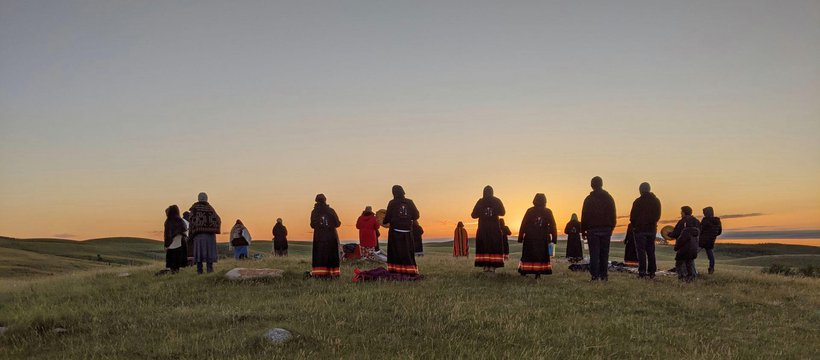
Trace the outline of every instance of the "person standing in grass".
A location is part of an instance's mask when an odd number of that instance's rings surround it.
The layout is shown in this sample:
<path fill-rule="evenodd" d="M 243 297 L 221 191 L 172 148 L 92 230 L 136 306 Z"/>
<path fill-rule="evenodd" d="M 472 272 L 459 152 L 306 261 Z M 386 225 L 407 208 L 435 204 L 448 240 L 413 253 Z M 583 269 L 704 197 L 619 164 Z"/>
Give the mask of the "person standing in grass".
<path fill-rule="evenodd" d="M 612 233 L 617 221 L 615 202 L 611 195 L 603 189 L 603 180 L 596 175 L 591 181 L 591 186 L 593 190 L 585 199 L 583 205 L 581 218 L 582 236 L 588 240 L 590 257 L 589 267 L 592 281 L 608 281 L 608 272 L 610 245 Z"/>
<path fill-rule="evenodd" d="M 707 207 L 703 209 L 704 218 L 701 221 L 701 229 L 699 247 L 705 250 L 709 261 L 708 273 L 713 275 L 715 266 L 715 260 L 713 250 L 717 236 L 722 235 L 722 226 L 720 218 L 714 216 L 714 211 L 712 207 Z"/>
<path fill-rule="evenodd" d="M 248 250 L 251 240 L 252 242 L 251 236 L 248 230 L 238 218 L 230 233 L 230 244 L 234 250 L 234 256 L 236 260 L 248 259 Z"/>
<path fill-rule="evenodd" d="M 510 228 L 505 224 L 505 220 L 502 218 L 499 219 L 503 237 L 502 239 L 503 253 L 505 261 L 509 259 L 509 236 L 512 235 Z"/>
<path fill-rule="evenodd" d="M 283 220 L 277 217 L 276 222 L 272 230 L 273 240 L 273 251 L 276 256 L 288 256 L 288 245 L 287 234 L 288 236 L 287 228 L 283 224 Z"/>
<path fill-rule="evenodd" d="M 218 256 L 216 242 L 216 234 L 221 234 L 221 219 L 212 206 L 208 203 L 208 195 L 203 192 L 198 195 L 198 202 L 192 205 L 189 211 L 191 215 L 189 235 L 193 238 L 194 252 L 194 260 L 197 266 L 197 274 L 203 274 L 203 263 L 206 264 L 208 274 L 213 272 L 213 264 L 217 262 Z"/>
<path fill-rule="evenodd" d="M 552 269 L 549 252 L 549 244 L 557 242 L 557 229 L 554 217 L 552 211 L 546 207 L 547 200 L 544 194 L 539 193 L 534 196 L 533 206 L 527 210 L 521 224 L 518 236 L 523 241 L 522 254 L 518 268 L 518 272 L 523 276 L 530 274 L 534 274 L 537 279 L 543 274 L 552 274 Z"/>
<path fill-rule="evenodd" d="M 696 275 L 694 261 L 697 257 L 700 231 L 700 222 L 693 216 L 691 207 L 684 205 L 681 209 L 681 220 L 679 220 L 674 229 L 668 236 L 675 240 L 674 250 L 676 251 L 676 270 L 679 280 L 687 282 L 693 281 Z"/>
<path fill-rule="evenodd" d="M 633 231 L 633 225 L 629 224 L 625 233 L 624 241 L 624 265 L 628 267 L 639 267 L 640 261 L 639 263 L 638 253 L 636 249 L 636 244 L 635 235 Z"/>
<path fill-rule="evenodd" d="M 464 257 L 469 256 L 468 234 L 464 226 L 463 222 L 459 221 L 456 228 L 454 232 L 453 255 L 455 257 Z"/>
<path fill-rule="evenodd" d="M 404 189 L 398 185 L 393 185 L 392 190 L 393 198 L 388 204 L 382 224 L 389 225 L 388 240 L 387 261 L 388 271 L 395 273 L 410 275 L 418 275 L 419 271 L 415 259 L 415 251 L 414 238 L 412 232 L 413 222 L 419 219 L 419 212 L 412 200 L 407 198 Z"/>
<path fill-rule="evenodd" d="M 492 187 L 488 185 L 483 189 L 483 197 L 477 201 L 472 212 L 471 217 L 478 220 L 478 228 L 476 234 L 475 267 L 481 267 L 486 272 L 494 272 L 496 268 L 504 267 L 503 241 L 503 235 L 499 220 L 500 217 L 505 215 L 505 209 L 500 199 L 494 196 L 494 192 Z"/>
<path fill-rule="evenodd" d="M 368 258 L 372 257 L 376 250 L 377 240 L 377 233 L 379 226 L 380 226 L 371 206 L 366 206 L 366 207 L 356 222 L 356 227 L 359 231 L 359 238 L 362 258 Z"/>
<path fill-rule="evenodd" d="M 194 248 L 193 244 L 193 240 L 189 233 L 190 225 L 190 211 L 185 211 L 182 216 L 184 222 L 186 227 L 185 235 L 186 239 L 187 261 L 187 266 L 193 266 L 194 264 L 193 248 Z"/>
<path fill-rule="evenodd" d="M 414 257 L 423 257 L 424 255 L 423 245 L 422 238 L 424 231 L 417 220 L 413 222 L 413 227 L 414 249 Z"/>
<path fill-rule="evenodd" d="M 314 229 L 313 236 L 312 259 L 312 270 L 309 275 L 318 278 L 336 278 L 340 276 L 340 266 L 339 239 L 337 229 L 342 225 L 335 211 L 327 204 L 327 200 L 324 194 L 318 194 L 315 198 L 315 204 L 311 216 L 310 227 Z"/>
<path fill-rule="evenodd" d="M 583 260 L 583 247 L 581 237 L 581 224 L 578 220 L 577 214 L 573 213 L 570 221 L 566 224 L 564 232 L 567 236 L 567 241 L 566 258 L 571 262 L 577 262 Z"/>
<path fill-rule="evenodd" d="M 164 224 L 164 244 L 166 251 L 166 268 L 170 269 L 172 273 L 177 273 L 180 268 L 187 266 L 187 234 L 188 229 L 184 221 L 181 217 L 178 205 L 171 205 L 166 210 L 166 220 Z"/>
<path fill-rule="evenodd" d="M 634 240 L 636 247 L 639 266 L 639 278 L 649 277 L 651 279 L 655 277 L 655 273 L 657 269 L 655 251 L 655 240 L 657 232 L 657 224 L 661 216 L 661 204 L 658 198 L 651 191 L 650 183 L 645 182 L 640 184 L 639 188 L 640 196 L 633 203 L 630 215 L 630 221 L 631 231 L 634 235 Z"/>

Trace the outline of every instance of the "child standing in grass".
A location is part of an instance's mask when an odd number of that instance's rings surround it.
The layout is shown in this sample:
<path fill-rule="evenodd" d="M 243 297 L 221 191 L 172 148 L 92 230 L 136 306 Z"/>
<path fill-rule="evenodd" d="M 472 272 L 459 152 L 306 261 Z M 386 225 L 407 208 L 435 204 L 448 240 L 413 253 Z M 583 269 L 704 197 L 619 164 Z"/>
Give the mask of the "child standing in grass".
<path fill-rule="evenodd" d="M 700 231 L 700 222 L 693 216 L 691 207 L 684 205 L 681 209 L 681 220 L 676 224 L 675 228 L 668 236 L 675 240 L 674 250 L 676 251 L 676 270 L 679 280 L 687 282 L 693 281 L 696 275 L 694 261 L 697 257 Z"/>

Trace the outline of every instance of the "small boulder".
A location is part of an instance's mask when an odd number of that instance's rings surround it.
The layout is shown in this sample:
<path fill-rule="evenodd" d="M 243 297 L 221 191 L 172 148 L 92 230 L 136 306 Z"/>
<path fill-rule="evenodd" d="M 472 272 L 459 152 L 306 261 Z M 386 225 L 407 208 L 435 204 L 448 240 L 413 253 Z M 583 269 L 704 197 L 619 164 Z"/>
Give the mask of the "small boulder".
<path fill-rule="evenodd" d="M 121 277 L 129 277 L 131 274 L 127 272 L 122 272 L 124 273 L 120 273 L 116 276 Z"/>
<path fill-rule="evenodd" d="M 67 329 L 58 327 L 53 329 L 52 332 L 55 333 L 59 334 L 60 333 L 64 333 L 68 331 Z"/>
<path fill-rule="evenodd" d="M 268 330 L 264 335 L 267 340 L 274 344 L 282 344 L 286 342 L 292 338 L 292 334 L 287 330 L 280 328 L 274 328 Z"/>
<path fill-rule="evenodd" d="M 0 327 L 0 336 L 2 336 L 8 329 L 7 327 Z"/>
<path fill-rule="evenodd" d="M 242 268 L 234 268 L 226 273 L 225 277 L 232 280 L 252 279 L 259 278 L 281 278 L 285 272 L 283 270 L 262 268 L 260 269 Z"/>

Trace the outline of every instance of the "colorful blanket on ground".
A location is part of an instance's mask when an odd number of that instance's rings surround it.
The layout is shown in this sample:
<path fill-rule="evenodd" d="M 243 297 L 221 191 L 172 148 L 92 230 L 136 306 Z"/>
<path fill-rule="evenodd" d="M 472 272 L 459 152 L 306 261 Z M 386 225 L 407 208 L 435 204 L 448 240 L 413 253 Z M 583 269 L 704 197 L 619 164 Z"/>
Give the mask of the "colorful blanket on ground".
<path fill-rule="evenodd" d="M 382 267 L 378 267 L 370 270 L 361 270 L 357 268 L 354 269 L 354 273 L 353 282 L 380 281 L 380 280 L 391 281 L 415 281 L 424 279 L 422 275 L 413 275 L 394 273 L 389 272 L 388 270 Z"/>
<path fill-rule="evenodd" d="M 622 262 L 615 261 L 611 261 L 608 267 L 608 270 L 614 272 L 623 272 L 635 274 L 638 274 L 638 268 L 628 265 Z M 583 262 L 571 264 L 569 266 L 569 270 L 577 272 L 589 272 L 589 260 L 585 259 Z M 658 275 L 665 276 L 676 274 L 673 271 L 671 274 L 667 271 L 659 271 L 654 274 Z"/>

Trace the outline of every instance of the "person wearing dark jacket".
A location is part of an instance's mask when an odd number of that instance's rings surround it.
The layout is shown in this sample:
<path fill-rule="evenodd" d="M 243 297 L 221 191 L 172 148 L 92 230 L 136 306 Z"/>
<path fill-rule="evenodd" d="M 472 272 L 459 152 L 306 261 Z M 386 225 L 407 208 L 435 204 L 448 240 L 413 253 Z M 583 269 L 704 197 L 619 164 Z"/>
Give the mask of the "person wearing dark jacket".
<path fill-rule="evenodd" d="M 694 261 L 697 257 L 700 231 L 700 222 L 693 216 L 691 207 L 684 205 L 681 209 L 681 219 L 676 225 L 674 229 L 668 236 L 675 240 L 674 250 L 676 251 L 676 271 L 680 280 L 687 282 L 693 281 L 696 275 Z"/>
<path fill-rule="evenodd" d="M 413 226 L 414 250 L 414 257 L 423 257 L 424 253 L 422 240 L 422 236 L 424 232 L 423 228 L 419 225 L 418 221 L 414 221 Z"/>
<path fill-rule="evenodd" d="M 714 211 L 712 207 L 707 207 L 703 209 L 704 218 L 701 221 L 701 229 L 699 247 L 705 250 L 709 261 L 708 274 L 714 274 L 715 260 L 713 250 L 717 236 L 722 235 L 722 226 L 720 218 L 714 216 Z"/>
<path fill-rule="evenodd" d="M 387 263 L 389 272 L 410 275 L 418 275 L 419 271 L 414 257 L 415 249 L 414 238 L 412 232 L 413 222 L 420 218 L 419 212 L 415 205 L 411 199 L 406 198 L 404 189 L 398 185 L 393 185 L 392 190 L 393 198 L 388 204 L 382 224 L 389 225 L 388 240 L 388 258 Z"/>
<path fill-rule="evenodd" d="M 495 268 L 504 267 L 503 234 L 500 226 L 499 217 L 505 215 L 505 209 L 500 199 L 494 196 L 494 192 L 492 187 L 488 185 L 483 189 L 483 197 L 477 201 L 472 212 L 471 217 L 478 220 L 478 228 L 476 233 L 475 266 L 482 267 L 485 272 L 494 272 Z"/>
<path fill-rule="evenodd" d="M 583 260 L 583 246 L 581 238 L 581 224 L 576 213 L 572 213 L 571 219 L 565 226 L 564 232 L 567 236 L 567 241 L 566 258 L 571 262 L 577 262 Z"/>
<path fill-rule="evenodd" d="M 625 246 L 624 253 L 624 265 L 628 267 L 639 267 L 639 262 L 638 253 L 636 249 L 636 245 L 635 236 L 633 229 L 633 225 L 629 224 L 626 231 L 624 240 L 623 241 Z"/>
<path fill-rule="evenodd" d="M 510 228 L 505 224 L 505 220 L 502 218 L 498 220 L 500 221 L 500 226 L 502 230 L 503 237 L 502 241 L 504 260 L 509 260 L 509 236 L 512 235 Z"/>
<path fill-rule="evenodd" d="M 191 215 L 190 223 L 189 236 L 193 238 L 194 254 L 194 260 L 196 264 L 198 274 L 203 274 L 203 261 L 207 266 L 207 272 L 210 273 L 214 272 L 213 264 L 217 262 L 218 256 L 216 241 L 216 234 L 221 234 L 221 219 L 212 206 L 208 203 L 208 195 L 203 192 L 198 195 L 198 202 L 192 205 L 189 210 Z"/>
<path fill-rule="evenodd" d="M 552 211 L 546 207 L 546 198 L 544 194 L 539 193 L 535 195 L 533 202 L 533 207 L 529 208 L 525 214 L 521 224 L 518 236 L 523 241 L 522 254 L 518 269 L 518 272 L 523 276 L 530 274 L 535 274 L 537 279 L 542 274 L 552 274 L 552 270 L 549 252 L 549 244 L 557 242 L 557 229 L 554 217 Z"/>
<path fill-rule="evenodd" d="M 177 205 L 171 205 L 166 210 L 166 220 L 164 224 L 164 246 L 166 250 L 166 266 L 173 273 L 177 273 L 181 267 L 187 266 L 187 234 L 188 228 L 180 215 L 180 211 Z"/>
<path fill-rule="evenodd" d="M 287 228 L 283 224 L 283 220 L 277 217 L 276 222 L 272 230 L 273 240 L 273 250 L 276 256 L 288 256 L 288 242 L 287 237 L 288 233 Z"/>
<path fill-rule="evenodd" d="M 616 224 L 616 211 L 614 199 L 607 191 L 603 190 L 603 180 L 597 176 L 591 179 L 592 192 L 587 196 L 583 203 L 581 223 L 583 237 L 588 241 L 590 257 L 590 270 L 592 281 L 608 281 L 608 275 L 609 255 L 612 232 Z"/>
<path fill-rule="evenodd" d="M 655 240 L 657 232 L 657 224 L 661 216 L 661 204 L 658 198 L 651 191 L 650 183 L 643 182 L 639 187 L 640 196 L 633 203 L 630 215 L 630 223 L 633 228 L 635 242 L 639 264 L 639 277 L 645 277 L 654 278 L 657 269 L 655 253 Z"/>
<path fill-rule="evenodd" d="M 312 265 L 311 277 L 320 278 L 336 278 L 340 276 L 339 237 L 336 229 L 342 225 L 336 213 L 327 203 L 326 197 L 322 194 L 318 194 L 315 198 L 315 203 L 314 208 L 311 214 L 310 225 L 313 230 Z"/>

